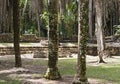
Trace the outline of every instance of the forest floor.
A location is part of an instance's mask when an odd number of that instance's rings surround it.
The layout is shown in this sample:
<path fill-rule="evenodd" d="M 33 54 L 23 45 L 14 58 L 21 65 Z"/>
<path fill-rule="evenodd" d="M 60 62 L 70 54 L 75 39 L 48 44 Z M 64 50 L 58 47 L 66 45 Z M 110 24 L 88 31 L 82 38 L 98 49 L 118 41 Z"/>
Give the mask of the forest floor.
<path fill-rule="evenodd" d="M 15 68 L 14 65 L 14 56 L 9 55 L 7 56 L 0 56 L 0 84 L 72 84 L 72 82 L 74 79 L 74 78 L 76 71 L 76 58 L 60 58 L 59 60 L 60 62 L 58 64 L 59 67 L 61 72 L 62 78 L 61 80 L 47 80 L 43 78 L 43 74 L 44 74 L 47 68 L 47 58 L 32 58 L 29 54 L 29 59 L 27 56 L 23 55 L 20 57 L 22 57 L 22 61 L 23 65 L 22 68 Z M 116 84 L 120 84 L 120 82 L 119 78 L 120 78 L 119 73 L 120 65 L 119 67 L 120 61 L 120 56 L 115 56 L 112 58 L 107 58 L 104 60 L 108 63 L 104 64 L 101 64 L 97 63 L 97 59 L 99 59 L 95 56 L 87 56 L 87 68 L 91 70 L 88 70 L 88 80 L 90 84 Z M 114 78 L 113 74 L 117 74 L 116 75 L 115 77 L 119 79 L 115 80 L 114 79 L 116 78 Z M 116 67 L 119 69 L 111 69 L 111 67 Z M 110 70 L 111 70 L 110 74 L 105 75 L 107 72 L 108 74 Z M 110 77 L 113 76 L 113 78 L 109 79 L 106 79 Z M 95 69 L 90 68 L 93 67 L 97 68 L 97 70 Z M 113 71 L 116 70 L 115 72 Z M 103 69 L 103 73 L 102 71 Z M 94 70 L 96 71 L 93 71 Z M 119 80 L 119 83 L 118 82 Z"/>

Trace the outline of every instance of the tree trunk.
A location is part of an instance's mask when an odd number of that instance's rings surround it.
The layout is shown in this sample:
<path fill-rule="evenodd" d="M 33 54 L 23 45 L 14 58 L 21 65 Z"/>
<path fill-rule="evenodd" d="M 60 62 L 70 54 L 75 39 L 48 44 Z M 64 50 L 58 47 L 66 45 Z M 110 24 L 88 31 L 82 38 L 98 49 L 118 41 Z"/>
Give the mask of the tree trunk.
<path fill-rule="evenodd" d="M 48 60 L 49 58 L 48 63 L 48 68 L 46 74 L 44 76 L 45 78 L 53 80 L 60 79 L 61 78 L 60 74 L 58 70 L 57 64 L 58 60 L 58 48 L 59 44 L 58 33 L 58 1 L 56 0 L 49 0 L 48 6 L 49 16 L 49 22 L 48 37 L 48 50 L 49 48 L 48 53 Z"/>
<path fill-rule="evenodd" d="M 0 0 L 0 35 L 2 32 L 2 2 L 4 1 Z"/>
<path fill-rule="evenodd" d="M 62 38 L 61 40 L 66 37 L 66 31 L 65 27 L 66 25 L 64 19 L 65 14 L 66 10 L 66 0 L 59 0 L 60 5 L 59 3 L 60 7 L 60 12 L 59 10 L 60 14 L 60 26 L 59 24 L 60 28 L 60 32 L 59 30 L 60 33 L 60 37 L 61 36 L 60 38 Z"/>
<path fill-rule="evenodd" d="M 42 27 L 43 23 L 42 25 L 42 19 L 43 21 L 42 16 L 44 7 L 43 6 L 43 2 L 45 1 L 41 0 L 32 0 L 31 5 L 33 5 L 34 11 L 35 11 L 37 24 L 38 26 L 37 25 L 38 29 L 37 27 L 38 33 L 39 38 L 40 37 L 43 36 L 44 32 L 41 30 L 43 30 Z M 32 10 L 33 10 L 33 9 L 32 8 Z"/>
<path fill-rule="evenodd" d="M 41 31 L 40 22 L 40 18 L 38 10 L 36 13 L 37 19 L 38 29 L 38 33 L 39 35 L 37 36 L 41 37 Z"/>
<path fill-rule="evenodd" d="M 3 9 L 2 14 L 2 33 L 5 33 L 6 27 L 6 0 L 4 0 L 3 3 L 3 7 L 2 11 Z"/>
<path fill-rule="evenodd" d="M 19 0 L 13 0 L 13 22 L 14 36 L 14 43 L 15 57 L 15 67 L 21 67 L 22 63 L 21 62 L 20 52 L 19 39 L 19 33 L 20 25 L 19 21 L 20 23 L 19 14 Z"/>
<path fill-rule="evenodd" d="M 105 48 L 105 43 L 104 38 L 105 40 L 103 32 L 103 28 L 102 15 L 102 1 L 100 0 L 96 0 L 95 4 L 96 8 L 96 32 L 97 42 L 97 46 L 99 59 L 99 63 L 104 63 L 103 57 Z"/>
<path fill-rule="evenodd" d="M 78 59 L 77 68 L 77 73 L 76 78 L 73 83 L 74 84 L 88 84 L 88 81 L 86 75 L 86 52 L 87 38 L 88 23 L 88 0 L 79 0 L 78 16 L 78 25 L 79 23 L 78 28 L 78 56 L 77 61 Z"/>
<path fill-rule="evenodd" d="M 24 4 L 23 13 L 22 11 L 22 16 L 24 16 L 25 12 L 27 6 L 28 0 L 25 0 Z"/>
<path fill-rule="evenodd" d="M 12 27 L 13 23 L 12 18 L 12 12 L 13 12 L 12 10 L 13 6 L 12 8 L 13 4 L 13 1 L 11 0 L 9 0 L 9 4 L 8 13 L 8 23 L 9 27 L 8 32 L 11 33 L 12 33 Z"/>
<path fill-rule="evenodd" d="M 93 3 L 92 5 L 93 1 L 94 0 L 89 0 L 89 34 L 91 39 L 92 37 L 92 33 L 93 27 L 92 29 L 93 23 L 92 24 L 93 19 L 92 21 L 93 17 L 91 16 L 93 16 L 92 12 L 93 13 L 92 9 L 93 11 Z"/>

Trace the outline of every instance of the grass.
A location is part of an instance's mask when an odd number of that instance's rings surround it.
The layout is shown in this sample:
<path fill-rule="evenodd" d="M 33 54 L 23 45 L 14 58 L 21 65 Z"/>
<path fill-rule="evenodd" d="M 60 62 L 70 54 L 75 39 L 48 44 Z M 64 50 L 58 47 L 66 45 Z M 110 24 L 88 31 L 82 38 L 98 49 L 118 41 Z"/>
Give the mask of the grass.
<path fill-rule="evenodd" d="M 119 76 L 120 72 L 120 64 L 114 64 L 116 65 L 112 64 L 113 65 L 109 64 L 103 64 L 101 65 L 95 66 L 91 66 L 87 65 L 87 77 L 90 78 L 99 79 L 103 81 L 107 81 L 114 82 L 114 84 L 120 84 L 120 74 Z M 59 62 L 60 70 L 62 75 L 70 75 L 74 76 L 76 73 L 76 66 L 75 68 L 76 64 L 76 59 L 68 59 L 64 60 L 60 60 Z"/>
<path fill-rule="evenodd" d="M 4 80 L 0 80 L 0 84 L 21 84 L 21 82 L 17 80 L 6 81 Z"/>
<path fill-rule="evenodd" d="M 114 84 L 120 84 L 120 74 L 119 76 L 120 72 L 120 64 L 111 64 L 107 63 L 109 64 L 104 64 L 96 66 L 91 66 L 87 65 L 87 77 L 90 78 L 99 79 L 103 81 L 103 82 L 106 81 L 114 82 Z M 74 76 L 76 73 L 76 59 L 60 59 L 58 65 L 60 72 L 62 76 L 67 76 L 65 75 L 70 76 Z M 36 66 L 37 65 L 45 66 L 47 65 L 47 61 L 45 60 L 38 60 L 40 59 L 37 60 L 32 62 L 32 64 Z"/>
<path fill-rule="evenodd" d="M 62 59 L 61 61 L 60 59 L 58 64 L 61 74 L 62 75 L 73 75 L 74 76 L 76 72 L 76 59 Z"/>
<path fill-rule="evenodd" d="M 88 77 L 96 78 L 99 79 L 103 79 L 109 81 L 116 82 L 116 84 L 120 84 L 120 74 L 119 76 L 120 70 L 120 64 L 116 64 L 118 65 L 112 66 L 108 65 L 107 67 L 105 66 L 100 66 L 94 67 L 88 66 L 87 73 Z"/>
<path fill-rule="evenodd" d="M 96 64 L 96 66 L 93 66 L 90 64 L 87 65 L 87 77 L 91 79 L 91 78 L 94 79 L 100 80 L 104 83 L 101 84 L 108 84 L 103 82 L 109 81 L 107 82 L 112 82 L 112 84 L 120 84 L 120 61 L 116 62 L 118 63 L 112 63 L 102 64 L 98 65 L 100 64 Z M 76 64 L 77 62 L 75 58 L 73 59 L 60 59 L 58 63 L 58 65 L 60 72 L 62 76 L 75 76 L 76 72 Z M 39 59 L 23 59 L 23 65 L 32 66 L 33 66 L 38 68 L 38 70 L 40 70 L 39 68 L 42 68 L 45 70 L 42 70 L 42 73 L 37 73 L 39 76 L 39 74 L 44 75 L 42 74 L 46 72 L 47 64 L 47 60 Z M 16 80 L 10 80 L 9 84 L 20 84 L 20 81 Z M 4 80 L 6 79 L 4 78 L 0 78 L 1 80 L 0 79 L 0 84 L 8 84 L 8 82 Z M 37 74 L 33 74 L 34 76 Z M 10 60 L 5 60 L 8 61 Z M 43 67 L 38 67 L 41 66 Z"/>

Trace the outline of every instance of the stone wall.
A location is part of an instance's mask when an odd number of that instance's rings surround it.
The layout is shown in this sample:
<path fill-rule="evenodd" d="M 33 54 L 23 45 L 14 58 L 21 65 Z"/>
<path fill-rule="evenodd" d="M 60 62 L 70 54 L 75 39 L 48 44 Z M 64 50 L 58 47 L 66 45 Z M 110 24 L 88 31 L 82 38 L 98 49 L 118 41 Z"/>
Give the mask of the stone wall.
<path fill-rule="evenodd" d="M 21 47 L 20 50 L 21 50 L 21 54 L 27 54 L 32 53 L 36 54 L 36 52 L 39 54 L 43 54 L 47 53 L 48 49 L 48 47 Z M 70 54 L 77 53 L 77 47 L 76 46 L 70 47 L 64 46 L 62 47 L 63 46 L 59 47 L 59 56 L 61 57 L 65 57 L 70 56 L 72 55 Z M 0 47 L 0 55 L 10 55 L 14 54 L 14 51 L 13 47 Z M 88 55 L 92 55 L 96 56 L 97 54 L 97 47 L 93 46 L 88 46 L 87 49 L 87 53 Z M 120 56 L 120 47 L 111 47 L 113 46 L 107 48 L 109 49 L 111 55 L 116 55 Z M 41 53 L 38 53 L 39 52 Z"/>
<path fill-rule="evenodd" d="M 39 38 L 34 34 L 24 34 L 20 37 L 20 41 L 23 42 L 39 42 Z"/>
<path fill-rule="evenodd" d="M 4 33 L 0 34 L 0 42 L 13 42 L 13 34 L 11 33 Z"/>
<path fill-rule="evenodd" d="M 24 35 L 20 36 L 20 42 L 39 42 L 41 38 L 39 38 L 34 34 L 22 34 Z M 2 33 L 4 34 L 0 34 L 0 42 L 5 42 L 10 43 L 8 42 L 13 42 L 13 34 L 11 33 Z"/>

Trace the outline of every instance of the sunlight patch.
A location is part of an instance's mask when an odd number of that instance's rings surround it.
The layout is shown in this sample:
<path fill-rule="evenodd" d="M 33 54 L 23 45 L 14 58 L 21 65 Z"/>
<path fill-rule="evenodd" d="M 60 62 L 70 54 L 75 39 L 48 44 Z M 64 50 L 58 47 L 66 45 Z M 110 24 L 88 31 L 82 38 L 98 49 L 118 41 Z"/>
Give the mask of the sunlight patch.
<path fill-rule="evenodd" d="M 1 74 L 13 73 L 18 72 L 30 72 L 26 69 L 22 68 L 11 68 L 13 69 L 5 70 L 1 70 L 0 73 Z"/>

